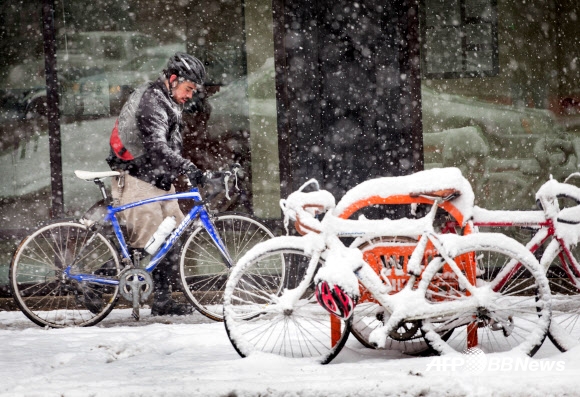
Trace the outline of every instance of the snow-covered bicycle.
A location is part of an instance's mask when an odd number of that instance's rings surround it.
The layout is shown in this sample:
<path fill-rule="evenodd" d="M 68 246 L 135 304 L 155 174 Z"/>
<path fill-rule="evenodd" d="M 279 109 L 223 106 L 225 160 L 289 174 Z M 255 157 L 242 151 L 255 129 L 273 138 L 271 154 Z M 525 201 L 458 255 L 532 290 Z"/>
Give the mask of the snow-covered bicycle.
<path fill-rule="evenodd" d="M 552 296 L 552 318 L 548 336 L 551 340 L 562 352 L 578 345 L 580 340 L 580 261 L 580 248 L 578 244 L 580 240 L 580 188 L 566 182 L 562 183 L 552 179 L 542 185 L 536 194 L 536 199 L 540 209 L 535 211 L 492 211 L 483 209 L 476 206 L 473 211 L 473 225 L 480 227 L 502 228 L 515 227 L 530 231 L 531 236 L 525 247 L 538 256 L 541 266 L 546 272 Z M 489 268 L 488 271 L 498 272 L 500 269 Z"/>
<path fill-rule="evenodd" d="M 429 206 L 434 203 L 427 198 L 414 194 L 416 187 L 426 183 L 432 178 L 444 187 L 457 189 L 461 194 L 441 205 L 438 221 L 441 233 L 469 233 L 484 228 L 511 228 L 508 232 L 519 236 L 529 250 L 536 255 L 546 272 L 552 296 L 552 317 L 548 337 L 562 352 L 578 345 L 580 338 L 580 265 L 577 258 L 580 258 L 580 189 L 566 182 L 562 183 L 552 179 L 546 182 L 535 195 L 541 210 L 517 211 L 487 210 L 473 205 L 473 193 L 470 186 L 457 169 L 427 171 L 403 177 L 384 179 L 381 194 L 358 200 L 360 187 L 356 187 L 343 198 L 334 211 L 341 217 L 347 219 L 356 215 L 360 210 L 373 205 L 412 206 L 422 205 Z M 399 290 L 407 281 L 409 276 L 397 269 L 403 267 L 414 249 L 414 240 L 392 239 L 386 241 L 357 243 L 365 259 L 378 273 L 386 271 L 391 282 Z M 382 312 L 378 304 L 364 295 L 355 309 L 351 331 L 364 346 L 374 347 L 368 339 L 373 329 L 382 324 Z M 410 354 L 422 353 L 428 347 L 419 332 L 409 339 L 413 324 L 407 324 L 387 342 L 386 348 L 400 350 Z M 489 262 L 480 269 L 479 279 L 490 280 L 507 268 L 513 267 L 515 263 L 494 264 Z M 526 273 L 520 269 L 510 274 L 512 283 L 521 278 L 525 283 Z M 579 174 L 572 174 L 568 179 Z M 402 265 L 396 266 L 399 261 Z"/>
<path fill-rule="evenodd" d="M 218 321 L 222 320 L 223 291 L 230 271 L 240 257 L 253 245 L 273 237 L 271 231 L 261 222 L 247 215 L 226 212 L 215 215 L 209 211 L 197 188 L 193 186 L 189 192 L 170 194 L 115 207 L 104 186 L 103 179 L 119 175 L 116 171 L 98 172 L 76 171 L 77 178 L 97 183 L 104 198 L 78 221 L 55 221 L 36 230 L 21 242 L 12 259 L 9 274 L 11 292 L 19 308 L 36 324 L 50 327 L 91 326 L 105 318 L 111 312 L 120 294 L 133 306 L 133 316 L 139 320 L 139 306 L 146 301 L 153 289 L 151 273 L 164 257 L 185 236 L 179 252 L 179 273 L 183 292 L 190 302 L 204 315 Z M 125 233 L 117 218 L 118 213 L 127 209 L 150 203 L 175 199 L 188 200 L 192 203 L 191 210 L 151 257 L 143 258 L 140 251 L 131 251 L 125 241 Z M 227 186 L 228 171 L 217 178 L 217 185 Z M 271 278 L 283 274 L 284 268 L 269 268 Z"/>
<path fill-rule="evenodd" d="M 439 179 L 428 178 L 428 172 L 413 194 L 433 203 L 428 214 L 422 218 L 392 220 L 344 219 L 339 216 L 345 199 L 349 202 L 360 202 L 384 195 L 390 179 L 368 181 L 349 192 L 335 207 L 334 197 L 327 191 L 303 192 L 302 188 L 282 202 L 285 214 L 296 220 L 301 230 L 311 232 L 301 237 L 283 236 L 259 244 L 245 254 L 231 274 L 224 293 L 224 317 L 226 329 L 234 347 L 242 357 L 259 351 L 294 357 L 311 357 L 323 363 L 331 361 L 344 345 L 349 334 L 352 318 L 342 318 L 328 313 L 317 301 L 315 294 L 318 284 L 325 283 L 355 299 L 363 297 L 374 305 L 374 318 L 381 320 L 368 335 L 368 343 L 383 348 L 390 339 L 415 339 L 418 332 L 424 334 L 429 345 L 440 353 L 460 351 L 476 346 L 487 352 L 516 350 L 532 355 L 541 345 L 549 328 L 551 299 L 547 278 L 535 257 L 515 240 L 500 234 L 480 233 L 463 236 L 436 233 L 432 225 L 438 209 L 456 197 L 461 192 L 443 187 Z M 363 257 L 362 241 L 380 247 L 407 244 L 411 253 L 390 264 L 394 273 L 407 276 L 407 280 L 402 287 L 392 282 L 387 271 L 377 272 Z M 283 265 L 287 272 L 281 286 L 263 277 L 263 269 Z M 501 272 L 491 279 L 480 279 L 481 268 L 492 266 L 487 262 L 512 264 L 506 272 Z M 345 246 L 340 237 L 355 237 L 359 240 L 351 247 Z M 314 215 L 318 212 L 326 212 L 321 222 Z M 358 285 L 364 288 L 362 295 Z"/>

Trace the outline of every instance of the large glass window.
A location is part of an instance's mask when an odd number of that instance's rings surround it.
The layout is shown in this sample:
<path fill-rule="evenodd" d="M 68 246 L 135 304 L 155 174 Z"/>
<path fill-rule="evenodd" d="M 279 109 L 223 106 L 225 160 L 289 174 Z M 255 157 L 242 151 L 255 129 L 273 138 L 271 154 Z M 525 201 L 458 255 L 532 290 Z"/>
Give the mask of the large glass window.
<path fill-rule="evenodd" d="M 535 209 L 535 191 L 551 176 L 561 181 L 573 172 L 577 172 L 580 156 L 579 126 L 580 114 L 580 69 L 577 64 L 580 47 L 578 21 L 580 10 L 578 3 L 572 0 L 499 0 L 491 2 L 481 0 L 474 3 L 488 3 L 497 5 L 499 70 L 496 76 L 464 78 L 433 78 L 427 74 L 422 77 L 422 101 L 425 159 L 425 167 L 458 166 L 473 184 L 478 205 L 492 209 Z M 449 19 L 446 10 L 442 9 L 432 18 L 443 21 Z M 423 42 L 422 55 L 434 52 Z M 486 17 L 486 8 L 482 7 L 482 22 Z M 449 47 L 443 41 L 437 48 Z"/>
<path fill-rule="evenodd" d="M 7 294 L 8 266 L 13 251 L 19 239 L 25 232 L 24 228 L 35 226 L 37 221 L 50 218 L 50 168 L 46 118 L 41 115 L 46 113 L 44 104 L 37 102 L 36 98 L 45 90 L 46 84 L 44 69 L 42 32 L 41 27 L 41 2 L 3 2 L 0 7 L 0 77 L 0 229 L 0 297 Z"/>
<path fill-rule="evenodd" d="M 202 169 L 216 169 L 234 162 L 241 163 L 245 172 L 241 185 L 245 192 L 239 199 L 236 209 L 253 212 L 263 218 L 278 218 L 279 183 L 273 53 L 272 13 L 270 1 L 254 0 L 250 1 L 190 2 L 161 1 L 145 4 L 139 2 L 63 1 L 61 18 L 57 17 L 59 74 L 62 78 L 61 108 L 68 121 L 61 126 L 63 137 L 64 208 L 69 212 L 76 212 L 88 207 L 97 197 L 96 189 L 75 178 L 72 171 L 76 169 L 103 169 L 108 150 L 106 142 L 115 119 L 128 96 L 139 84 L 157 79 L 170 56 L 177 51 L 185 51 L 197 56 L 205 63 L 208 74 L 206 90 L 185 108 L 184 153 Z M 106 10 L 87 17 L 87 8 Z"/>
<path fill-rule="evenodd" d="M 421 0 L 421 22 L 423 26 L 421 39 L 424 43 L 423 60 L 422 65 L 423 75 L 430 78 L 452 78 L 496 75 L 498 71 L 497 26 L 497 0 Z"/>
<path fill-rule="evenodd" d="M 230 209 L 252 213 L 264 219 L 279 218 L 280 185 L 277 134 L 272 11 L 270 0 L 224 0 L 212 2 L 163 0 L 148 2 L 128 0 L 56 0 L 54 9 L 62 152 L 64 210 L 67 217 L 78 217 L 101 197 L 96 186 L 75 178 L 73 170 L 105 170 L 109 136 L 122 106 L 132 91 L 142 83 L 157 79 L 171 56 L 177 51 L 185 51 L 198 57 L 205 63 L 208 75 L 205 88 L 184 110 L 184 154 L 202 169 L 216 169 L 237 162 L 241 163 L 245 175 L 238 183 L 243 191 Z M 0 5 L 0 49 L 1 105 L 0 172 L 2 176 L 0 211 L 5 228 L 34 227 L 38 221 L 50 219 L 50 161 L 47 132 L 47 95 L 44 68 L 41 3 L 33 5 Z M 0 247 L 0 276 L 0 286 L 5 285 L 10 247 Z"/>

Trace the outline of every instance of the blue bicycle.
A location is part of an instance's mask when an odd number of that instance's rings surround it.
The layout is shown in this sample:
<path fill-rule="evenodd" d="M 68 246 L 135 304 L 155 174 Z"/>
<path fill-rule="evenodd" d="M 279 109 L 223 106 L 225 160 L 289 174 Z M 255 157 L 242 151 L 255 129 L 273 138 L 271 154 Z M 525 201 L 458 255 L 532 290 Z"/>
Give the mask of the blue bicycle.
<path fill-rule="evenodd" d="M 147 300 L 153 289 L 151 273 L 163 258 L 170 252 L 179 251 L 179 274 L 183 292 L 190 302 L 204 315 L 217 321 L 223 321 L 223 291 L 230 271 L 238 259 L 255 244 L 273 237 L 271 231 L 261 222 L 245 214 L 227 213 L 214 214 L 208 208 L 197 187 L 192 187 L 190 191 L 166 195 L 115 207 L 105 188 L 104 179 L 119 175 L 116 171 L 98 172 L 74 171 L 80 179 L 93 182 L 98 185 L 104 199 L 92 207 L 79 221 L 56 221 L 40 228 L 22 241 L 13 256 L 9 273 L 11 292 L 18 306 L 28 318 L 40 326 L 61 327 L 95 325 L 112 311 L 120 295 L 130 302 L 134 316 L 138 321 L 140 306 Z M 193 201 L 192 208 L 157 251 L 151 256 L 142 257 L 141 251 L 129 249 L 125 241 L 124 227 L 117 220 L 117 214 L 127 209 L 154 202 L 176 199 Z M 231 173 L 221 173 L 220 183 L 228 197 L 227 178 Z M 283 274 L 284 269 L 274 268 L 264 270 L 270 275 Z"/>

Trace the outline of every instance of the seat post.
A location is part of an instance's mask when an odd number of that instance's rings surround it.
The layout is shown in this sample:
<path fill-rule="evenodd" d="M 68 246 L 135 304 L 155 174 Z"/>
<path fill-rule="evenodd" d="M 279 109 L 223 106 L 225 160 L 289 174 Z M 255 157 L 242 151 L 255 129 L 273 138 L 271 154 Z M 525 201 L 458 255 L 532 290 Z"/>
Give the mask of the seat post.
<path fill-rule="evenodd" d="M 103 198 L 107 206 L 112 204 L 112 200 L 107 193 L 106 189 L 102 180 L 102 179 L 95 178 L 93 181 L 99 188 L 101 192 Z"/>

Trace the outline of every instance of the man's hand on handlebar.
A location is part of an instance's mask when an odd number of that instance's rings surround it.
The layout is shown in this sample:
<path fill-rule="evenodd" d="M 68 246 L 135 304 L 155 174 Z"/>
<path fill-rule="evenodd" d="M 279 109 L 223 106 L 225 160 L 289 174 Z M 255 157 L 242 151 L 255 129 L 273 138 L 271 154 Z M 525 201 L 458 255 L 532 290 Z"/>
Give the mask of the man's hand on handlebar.
<path fill-rule="evenodd" d="M 184 174 L 188 177 L 191 184 L 194 184 L 200 187 L 204 187 L 207 180 L 206 174 L 195 166 L 196 165 L 190 165 Z"/>
<path fill-rule="evenodd" d="M 237 175 L 241 167 L 239 163 L 234 163 L 229 166 L 230 171 L 202 171 L 192 164 L 186 170 L 185 175 L 189 178 L 190 184 L 194 184 L 201 188 L 205 188 L 211 196 L 215 195 L 223 191 L 227 199 L 230 199 L 229 192 L 229 182 L 233 177 L 234 181 L 234 188 L 238 190 L 237 181 Z"/>

